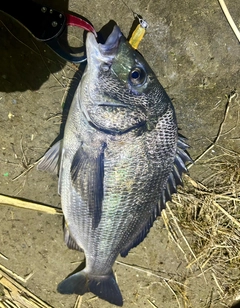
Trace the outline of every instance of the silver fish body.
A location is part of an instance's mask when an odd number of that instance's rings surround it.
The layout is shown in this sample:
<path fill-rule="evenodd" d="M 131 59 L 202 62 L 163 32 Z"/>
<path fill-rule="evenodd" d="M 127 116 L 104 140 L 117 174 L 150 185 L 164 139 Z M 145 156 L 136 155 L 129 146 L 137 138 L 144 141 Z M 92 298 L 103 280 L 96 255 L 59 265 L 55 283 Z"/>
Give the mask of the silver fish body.
<path fill-rule="evenodd" d="M 93 34 L 88 33 L 86 43 L 88 64 L 74 97 L 66 124 L 63 140 L 45 155 L 38 168 L 44 170 L 56 170 L 60 150 L 59 189 L 65 221 L 65 240 L 69 248 L 83 250 L 86 258 L 86 267 L 81 271 L 68 277 L 59 284 L 58 291 L 65 294 L 77 293 L 81 295 L 90 291 L 113 304 L 122 306 L 123 300 L 111 268 L 118 255 L 125 256 L 131 248 L 137 246 L 145 237 L 162 208 L 176 190 L 176 186 L 181 183 L 182 172 L 186 172 L 185 162 L 191 160 L 186 151 L 187 144 L 179 137 L 174 109 L 172 103 L 153 72 L 141 55 L 131 47 L 116 25 L 105 44 L 98 44 Z"/>

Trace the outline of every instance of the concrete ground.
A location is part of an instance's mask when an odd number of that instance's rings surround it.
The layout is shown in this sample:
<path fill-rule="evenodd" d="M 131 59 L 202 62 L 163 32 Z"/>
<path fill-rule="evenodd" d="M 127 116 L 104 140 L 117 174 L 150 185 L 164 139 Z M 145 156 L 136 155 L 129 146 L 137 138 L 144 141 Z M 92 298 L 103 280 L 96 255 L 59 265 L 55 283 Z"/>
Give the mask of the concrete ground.
<path fill-rule="evenodd" d="M 191 146 L 189 152 L 194 160 L 201 155 L 216 138 L 220 125 L 224 118 L 228 96 L 240 90 L 240 60 L 239 43 L 224 16 L 218 1 L 177 0 L 161 1 L 131 0 L 127 2 L 128 7 L 121 1 L 106 1 L 46 0 L 41 2 L 60 10 L 68 10 L 79 14 L 91 21 L 97 31 L 113 19 L 127 37 L 134 21 L 130 8 L 148 21 L 149 27 L 139 49 L 156 74 L 172 100 L 175 107 L 179 127 Z M 0 193 L 60 207 L 60 199 L 57 193 L 57 178 L 52 175 L 38 172 L 35 168 L 22 176 L 18 177 L 28 167 L 40 158 L 59 134 L 63 102 L 72 100 L 68 88 L 73 77 L 76 82 L 81 78 L 76 66 L 63 61 L 44 44 L 33 39 L 31 35 L 8 17 L 0 12 L 0 136 L 1 140 L 0 155 Z M 236 293 L 227 303 L 222 299 L 211 277 L 206 276 L 207 281 L 197 274 L 186 269 L 187 263 L 182 253 L 175 244 L 168 239 L 161 217 L 154 225 L 147 238 L 124 259 L 120 258 L 114 268 L 117 279 L 124 298 L 124 307 L 156 307 L 161 308 L 194 307 L 229 307 L 236 297 Z M 55 308 L 64 307 L 73 307 L 77 297 L 57 294 L 56 287 L 59 282 L 75 269 L 84 257 L 82 253 L 68 250 L 63 241 L 62 226 L 62 217 L 28 210 L 0 205 L 0 253 L 6 256 L 8 260 L 0 257 L 0 263 L 25 278 L 29 273 L 33 273 L 25 285 L 28 289 Z M 219 144 L 226 149 L 240 153 L 238 116 L 239 100 L 236 95 L 231 102 Z M 193 179 L 201 181 L 210 174 L 210 167 L 199 162 L 189 170 Z M 92 294 L 86 294 L 82 299 L 81 307 L 103 308 L 112 307 L 107 302 L 94 298 Z M 240 1 L 236 0 L 226 2 L 234 20 L 239 28 Z M 221 154 L 221 148 L 216 146 L 206 155 L 209 159 Z M 183 289 L 186 295 L 185 302 L 183 298 Z M 212 304 L 208 305 L 210 296 Z"/>

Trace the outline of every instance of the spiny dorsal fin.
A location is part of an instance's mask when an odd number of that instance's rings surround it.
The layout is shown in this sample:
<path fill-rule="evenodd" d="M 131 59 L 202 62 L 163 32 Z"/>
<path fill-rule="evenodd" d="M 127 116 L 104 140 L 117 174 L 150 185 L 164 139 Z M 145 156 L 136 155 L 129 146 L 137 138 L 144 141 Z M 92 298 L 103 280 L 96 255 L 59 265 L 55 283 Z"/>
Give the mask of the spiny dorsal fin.
<path fill-rule="evenodd" d="M 183 173 L 187 173 L 189 171 L 188 170 L 185 164 L 188 162 L 192 162 L 191 158 L 187 152 L 187 148 L 189 148 L 185 141 L 185 138 L 181 136 L 178 136 L 177 148 L 173 168 L 169 176 L 165 190 L 162 193 L 160 198 L 159 207 L 159 212 L 160 214 L 161 210 L 165 208 L 166 204 L 167 201 L 171 201 L 171 196 L 172 194 L 177 192 L 177 185 L 179 185 L 183 186 L 182 175 Z"/>

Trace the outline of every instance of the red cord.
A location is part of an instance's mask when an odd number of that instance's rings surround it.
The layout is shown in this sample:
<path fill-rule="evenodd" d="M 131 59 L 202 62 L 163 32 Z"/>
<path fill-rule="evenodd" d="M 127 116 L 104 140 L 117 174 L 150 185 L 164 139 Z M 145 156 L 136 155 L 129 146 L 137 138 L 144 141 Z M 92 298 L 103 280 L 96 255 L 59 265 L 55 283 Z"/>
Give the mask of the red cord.
<path fill-rule="evenodd" d="M 97 34 L 93 26 L 86 21 L 76 16 L 68 14 L 65 14 L 66 18 L 66 24 L 72 26 L 76 26 L 85 30 L 92 32 L 97 38 Z"/>

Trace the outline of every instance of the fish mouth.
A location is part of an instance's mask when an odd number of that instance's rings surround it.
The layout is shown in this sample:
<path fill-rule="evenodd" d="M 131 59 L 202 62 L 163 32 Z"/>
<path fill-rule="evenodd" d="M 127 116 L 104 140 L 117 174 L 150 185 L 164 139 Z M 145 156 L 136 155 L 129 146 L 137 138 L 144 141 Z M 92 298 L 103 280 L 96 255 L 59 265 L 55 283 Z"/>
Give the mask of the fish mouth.
<path fill-rule="evenodd" d="M 92 64 L 96 67 L 97 62 L 103 62 L 107 63 L 112 62 L 117 53 L 120 42 L 121 37 L 123 37 L 123 35 L 120 29 L 117 25 L 115 25 L 111 33 L 104 44 L 98 43 L 93 33 L 89 32 L 87 35 L 86 46 L 87 56 L 87 60 L 90 65 Z"/>
<path fill-rule="evenodd" d="M 117 25 L 115 25 L 111 33 L 104 44 L 99 44 L 99 49 L 102 54 L 103 55 L 105 55 L 116 54 L 119 44 L 121 36 L 122 38 L 122 33 L 120 29 Z"/>

